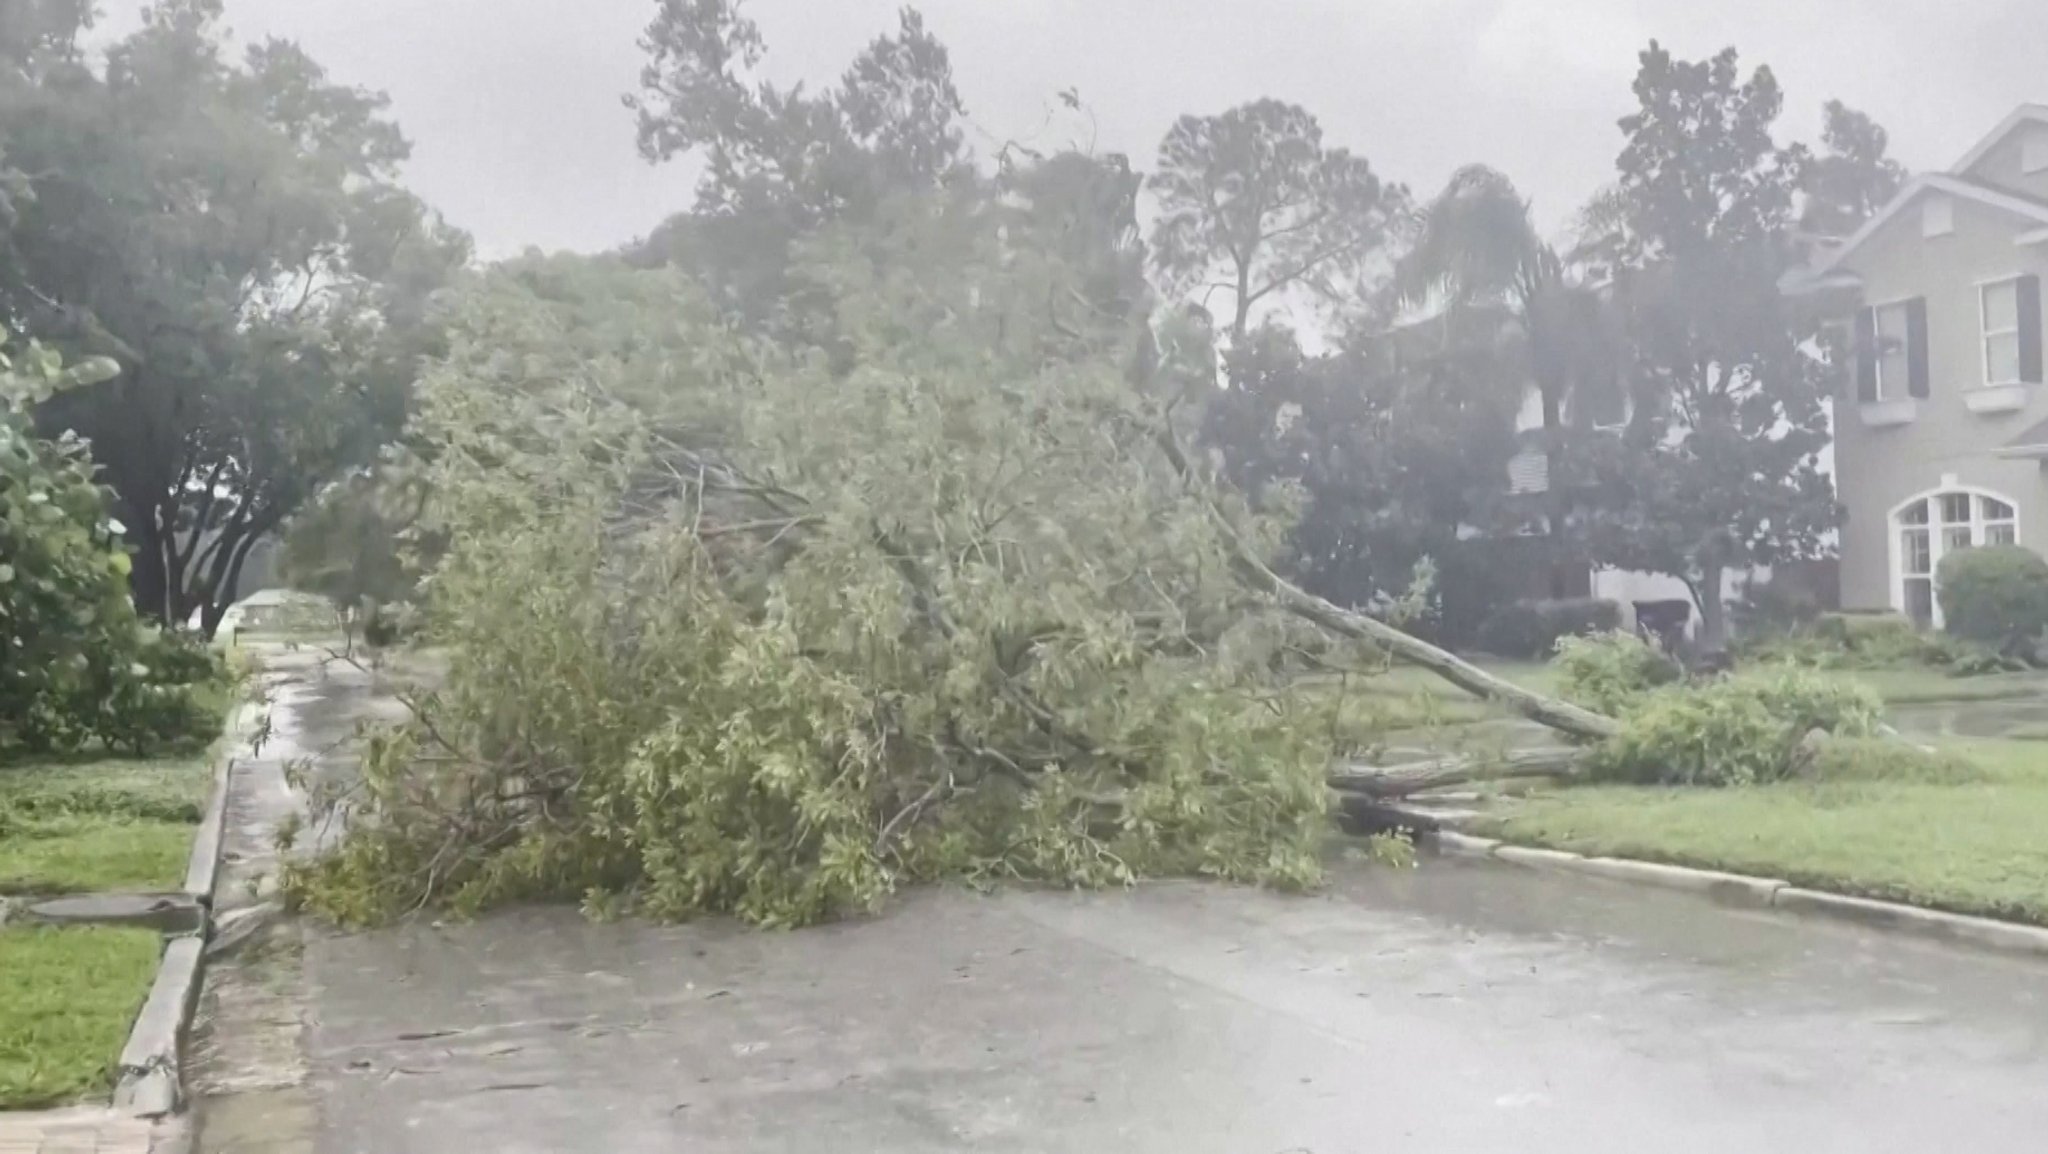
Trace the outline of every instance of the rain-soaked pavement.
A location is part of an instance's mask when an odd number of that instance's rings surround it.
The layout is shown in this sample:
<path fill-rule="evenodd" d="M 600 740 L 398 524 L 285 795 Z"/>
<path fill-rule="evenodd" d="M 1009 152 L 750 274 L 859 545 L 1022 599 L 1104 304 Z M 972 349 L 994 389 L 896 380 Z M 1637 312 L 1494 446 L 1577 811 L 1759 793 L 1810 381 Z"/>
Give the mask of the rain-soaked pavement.
<path fill-rule="evenodd" d="M 1328 892 L 1305 899 L 1185 883 L 1108 894 L 916 892 L 873 919 L 791 934 L 724 926 L 594 925 L 567 909 L 517 911 L 469 925 L 421 925 L 351 937 L 290 927 L 288 937 L 220 967 L 208 995 L 197 1150 L 391 1154 L 418 1152 L 928 1152 L 965 1150 L 1209 1154 L 1377 1151 L 1633 1152 L 2042 1151 L 2048 1141 L 2048 965 L 1774 914 L 1723 909 L 1689 896 L 1447 859 L 1408 873 L 1344 865 Z M 296 691 L 283 704 L 278 757 L 325 744 L 367 700 L 364 678 L 350 671 Z M 245 843 L 234 867 L 260 871 L 260 851 Z"/>

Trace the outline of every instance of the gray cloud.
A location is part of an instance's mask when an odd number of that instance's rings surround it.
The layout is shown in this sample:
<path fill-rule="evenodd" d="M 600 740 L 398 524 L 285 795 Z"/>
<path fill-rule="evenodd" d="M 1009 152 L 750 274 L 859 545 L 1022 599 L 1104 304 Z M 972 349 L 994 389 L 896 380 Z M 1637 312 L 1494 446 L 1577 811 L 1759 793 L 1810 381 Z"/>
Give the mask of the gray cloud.
<path fill-rule="evenodd" d="M 1146 160 L 1174 116 L 1269 94 L 1302 103 L 1320 116 L 1330 138 L 1370 157 L 1383 174 L 1428 192 L 1460 164 L 1482 160 L 1510 172 L 1549 222 L 1560 222 L 1610 175 L 1636 50 L 1654 34 L 1683 55 L 1703 55 L 1734 42 L 1749 63 L 1770 62 L 1788 91 L 1787 131 L 1812 135 L 1822 101 L 1839 96 L 1892 128 L 1897 152 L 1913 168 L 1944 167 L 2017 102 L 2048 99 L 2048 17 L 2034 0 L 1380 0 L 922 0 L 929 25 L 949 44 L 983 152 L 1010 138 L 1050 145 L 1084 139 Z M 634 40 L 654 7 L 650 0 L 229 0 L 230 20 L 244 39 L 271 34 L 298 39 L 342 80 L 387 91 L 417 147 L 408 180 L 495 255 L 527 246 L 597 249 L 631 238 L 689 202 L 692 176 L 685 166 L 650 167 L 638 158 L 622 95 L 634 86 L 641 59 Z M 828 83 L 867 39 L 892 25 L 898 0 L 752 0 L 778 79 Z M 1053 92 L 1078 87 L 1095 120 L 1051 115 Z"/>

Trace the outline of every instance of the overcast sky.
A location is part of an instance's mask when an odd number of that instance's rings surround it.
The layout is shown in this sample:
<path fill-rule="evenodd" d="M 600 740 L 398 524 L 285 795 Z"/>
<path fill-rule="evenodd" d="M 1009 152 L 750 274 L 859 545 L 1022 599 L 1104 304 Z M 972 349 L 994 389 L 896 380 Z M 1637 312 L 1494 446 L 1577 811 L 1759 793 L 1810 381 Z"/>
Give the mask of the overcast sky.
<path fill-rule="evenodd" d="M 1055 147 L 1092 131 L 1070 117 L 1046 123 L 1057 90 L 1076 87 L 1095 118 L 1095 145 L 1148 162 L 1172 118 L 1268 95 L 1300 103 L 1319 116 L 1329 139 L 1368 156 L 1383 175 L 1429 193 L 1461 164 L 1482 160 L 1508 172 L 1554 225 L 1611 176 L 1637 50 L 1653 36 L 1689 58 L 1735 43 L 1748 63 L 1769 62 L 1788 94 L 1787 132 L 1814 135 L 1822 102 L 1836 96 L 1873 114 L 1893 132 L 1895 152 L 1915 170 L 1947 166 L 2017 103 L 2048 99 L 2048 0 L 1241 0 L 922 0 L 928 25 L 949 47 L 982 153 L 1008 138 Z M 239 36 L 296 38 L 340 80 L 387 92 L 415 150 L 408 183 L 478 239 L 486 256 L 533 246 L 590 250 L 625 242 L 689 203 L 692 177 L 683 166 L 651 167 L 638 157 L 622 95 L 635 86 L 642 56 L 634 41 L 655 8 L 654 0 L 227 0 Z M 897 0 L 751 0 L 748 10 L 764 28 L 771 77 L 829 84 L 868 38 L 894 26 Z M 138 0 L 103 0 L 118 28 Z"/>

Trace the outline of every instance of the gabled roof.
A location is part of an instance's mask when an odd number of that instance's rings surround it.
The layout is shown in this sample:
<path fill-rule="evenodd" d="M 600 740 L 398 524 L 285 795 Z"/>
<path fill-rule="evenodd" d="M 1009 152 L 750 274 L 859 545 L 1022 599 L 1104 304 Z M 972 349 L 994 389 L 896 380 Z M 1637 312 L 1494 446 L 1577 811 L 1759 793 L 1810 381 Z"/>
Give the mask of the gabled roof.
<path fill-rule="evenodd" d="M 2008 116 L 1960 160 L 1951 171 L 1965 175 L 2009 137 L 2014 131 L 2027 124 L 2048 125 L 2048 105 L 2034 104 L 2024 104 Z"/>
<path fill-rule="evenodd" d="M 1925 193 L 1941 192 L 2006 212 L 2048 226 L 2048 203 L 1985 186 L 1947 174 L 1926 174 L 1909 180 L 1891 202 L 1827 257 L 1813 271 L 1813 275 L 1822 276 L 1833 271 L 1853 252 L 1882 230 L 1903 210 Z"/>

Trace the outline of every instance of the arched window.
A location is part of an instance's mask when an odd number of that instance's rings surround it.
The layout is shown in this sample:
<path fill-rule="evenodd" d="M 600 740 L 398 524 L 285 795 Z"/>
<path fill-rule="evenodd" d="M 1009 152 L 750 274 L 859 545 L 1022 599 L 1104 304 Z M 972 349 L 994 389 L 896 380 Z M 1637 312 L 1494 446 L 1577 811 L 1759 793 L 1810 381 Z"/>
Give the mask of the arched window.
<path fill-rule="evenodd" d="M 2018 543 L 2018 510 L 2010 500 L 1983 490 L 1956 488 L 1922 495 L 1905 502 L 1893 511 L 1891 552 L 1894 607 L 1916 622 L 1937 627 L 1942 623 L 1935 582 L 1942 559 L 1950 553 L 1974 547 Z"/>

